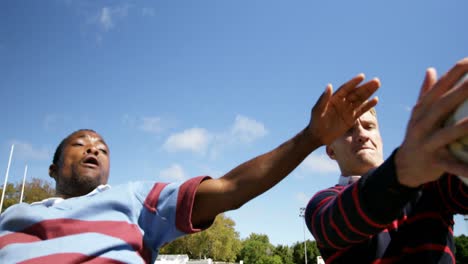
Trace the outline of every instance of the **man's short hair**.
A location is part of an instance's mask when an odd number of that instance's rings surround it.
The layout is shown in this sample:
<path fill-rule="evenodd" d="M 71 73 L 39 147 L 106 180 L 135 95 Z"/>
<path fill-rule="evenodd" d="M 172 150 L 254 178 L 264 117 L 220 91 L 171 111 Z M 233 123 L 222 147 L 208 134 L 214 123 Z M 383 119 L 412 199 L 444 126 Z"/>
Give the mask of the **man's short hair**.
<path fill-rule="evenodd" d="M 57 147 L 54 154 L 52 163 L 55 165 L 59 166 L 58 162 L 62 154 L 63 150 L 64 147 L 70 137 L 75 134 L 79 132 L 86 131 L 90 132 L 97 133 L 97 132 L 91 129 L 80 129 L 73 132 L 63 139 Z"/>

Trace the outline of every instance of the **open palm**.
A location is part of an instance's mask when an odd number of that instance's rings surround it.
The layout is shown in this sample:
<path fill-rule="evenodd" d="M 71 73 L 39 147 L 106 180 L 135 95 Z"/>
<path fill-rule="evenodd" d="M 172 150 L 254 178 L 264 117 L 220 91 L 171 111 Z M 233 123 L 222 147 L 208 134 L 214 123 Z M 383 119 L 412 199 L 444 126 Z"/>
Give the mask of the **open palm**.
<path fill-rule="evenodd" d="M 360 85 L 359 85 L 365 78 L 364 74 L 360 74 L 344 84 L 334 93 L 331 85 L 329 84 L 315 105 L 312 110 L 311 118 L 308 129 L 312 134 L 317 136 L 319 141 L 325 145 L 332 143 L 336 138 L 340 136 L 348 130 L 362 114 L 366 112 L 377 104 L 378 100 L 376 97 L 368 99 L 380 86 L 380 82 L 377 78 Z"/>

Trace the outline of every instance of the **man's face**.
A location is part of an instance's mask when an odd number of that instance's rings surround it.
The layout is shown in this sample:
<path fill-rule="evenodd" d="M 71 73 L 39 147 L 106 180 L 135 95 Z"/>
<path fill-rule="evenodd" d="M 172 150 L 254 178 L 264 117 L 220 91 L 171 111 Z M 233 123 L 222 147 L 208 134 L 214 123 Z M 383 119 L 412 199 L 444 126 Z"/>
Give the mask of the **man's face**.
<path fill-rule="evenodd" d="M 66 197 L 72 197 L 84 195 L 90 192 L 98 186 L 102 184 L 106 184 L 108 180 L 110 163 L 109 156 L 109 149 L 99 134 L 91 131 L 80 131 L 73 134 L 67 139 L 62 151 L 61 157 L 56 165 L 52 164 L 49 170 L 49 174 L 56 180 L 57 193 Z"/>
<path fill-rule="evenodd" d="M 379 130 L 376 116 L 369 112 L 365 112 L 345 134 L 338 138 L 330 145 L 326 148 L 328 156 L 337 161 L 343 176 L 357 175 L 361 175 L 383 163 L 383 145 Z"/>

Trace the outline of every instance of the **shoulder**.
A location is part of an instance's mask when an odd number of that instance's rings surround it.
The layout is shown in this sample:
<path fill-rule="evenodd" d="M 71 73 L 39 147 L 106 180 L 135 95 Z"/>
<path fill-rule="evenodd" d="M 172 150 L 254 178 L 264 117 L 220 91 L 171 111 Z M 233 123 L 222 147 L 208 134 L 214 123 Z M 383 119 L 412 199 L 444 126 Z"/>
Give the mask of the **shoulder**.
<path fill-rule="evenodd" d="M 317 197 L 324 197 L 331 196 L 335 196 L 342 192 L 342 191 L 346 189 L 347 186 L 339 185 L 335 185 L 335 186 L 324 189 L 316 193 L 312 198 L 313 199 Z"/>
<path fill-rule="evenodd" d="M 347 186 L 337 185 L 335 185 L 335 186 L 318 191 L 309 201 L 307 206 L 308 208 L 313 207 L 321 206 L 322 205 L 328 201 L 332 200 L 334 196 L 335 197 L 338 196 L 342 191 L 346 189 Z"/>

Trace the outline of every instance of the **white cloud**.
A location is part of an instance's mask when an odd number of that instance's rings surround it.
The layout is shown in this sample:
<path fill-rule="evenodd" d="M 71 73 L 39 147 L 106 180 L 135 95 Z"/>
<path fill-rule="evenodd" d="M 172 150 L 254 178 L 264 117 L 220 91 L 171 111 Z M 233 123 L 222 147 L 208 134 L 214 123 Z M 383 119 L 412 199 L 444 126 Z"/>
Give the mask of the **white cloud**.
<path fill-rule="evenodd" d="M 163 146 L 166 150 L 170 152 L 185 151 L 190 151 L 195 153 L 199 153 L 201 154 L 205 152 L 211 140 L 211 136 L 208 131 L 202 128 L 192 128 L 182 132 L 171 135 L 166 141 Z"/>
<path fill-rule="evenodd" d="M 241 115 L 237 115 L 235 119 L 234 125 L 232 127 L 231 132 L 235 139 L 239 140 L 243 142 L 249 143 L 257 139 L 266 135 L 267 131 L 262 123 L 255 120 Z"/>
<path fill-rule="evenodd" d="M 128 14 L 129 5 L 123 5 L 122 6 L 112 7 L 103 7 L 96 18 L 90 20 L 98 24 L 101 30 L 106 32 L 109 31 L 115 27 L 116 20 L 126 17 Z"/>
<path fill-rule="evenodd" d="M 219 156 L 223 149 L 229 146 L 237 146 L 240 144 L 250 143 L 264 136 L 268 133 L 264 125 L 256 120 L 243 116 L 237 115 L 231 127 L 222 132 L 218 133 L 210 132 L 202 128 L 194 128 L 188 129 L 182 132 L 171 135 L 166 141 L 162 147 L 169 152 L 188 151 L 199 154 L 208 154 L 210 158 L 215 158 Z"/>
<path fill-rule="evenodd" d="M 300 166 L 301 171 L 304 173 L 310 174 L 319 173 L 338 173 L 339 175 L 339 168 L 336 162 L 332 160 L 325 154 L 311 154 L 304 160 Z"/>
<path fill-rule="evenodd" d="M 141 125 L 138 127 L 142 130 L 146 132 L 157 133 L 161 132 L 163 129 L 162 125 L 161 118 L 157 117 L 143 117 L 141 120 Z"/>
<path fill-rule="evenodd" d="M 137 129 L 146 132 L 150 133 L 157 134 L 162 132 L 168 128 L 173 126 L 174 121 L 169 120 L 161 118 L 156 116 L 136 117 L 132 116 L 128 114 L 124 114 L 122 118 L 122 123 L 127 126 L 133 129 Z"/>
<path fill-rule="evenodd" d="M 174 181 L 182 181 L 186 179 L 186 174 L 183 169 L 179 164 L 172 164 L 171 166 L 167 168 L 160 171 L 159 176 L 161 179 L 173 182 Z"/>
<path fill-rule="evenodd" d="M 145 7 L 143 8 L 142 9 L 142 15 L 145 16 L 151 16 L 151 17 L 155 15 L 155 10 L 152 8 Z"/>
<path fill-rule="evenodd" d="M 99 21 L 103 29 L 106 31 L 110 30 L 114 25 L 112 19 L 110 9 L 111 8 L 105 7 L 103 9 L 102 7 L 101 13 L 99 19 Z"/>
<path fill-rule="evenodd" d="M 13 158 L 16 157 L 28 160 L 47 160 L 51 159 L 51 156 L 48 149 L 43 147 L 44 148 L 37 148 L 33 147 L 33 145 L 29 143 L 16 140 L 15 140 L 11 143 L 15 145 L 14 146 Z"/>

